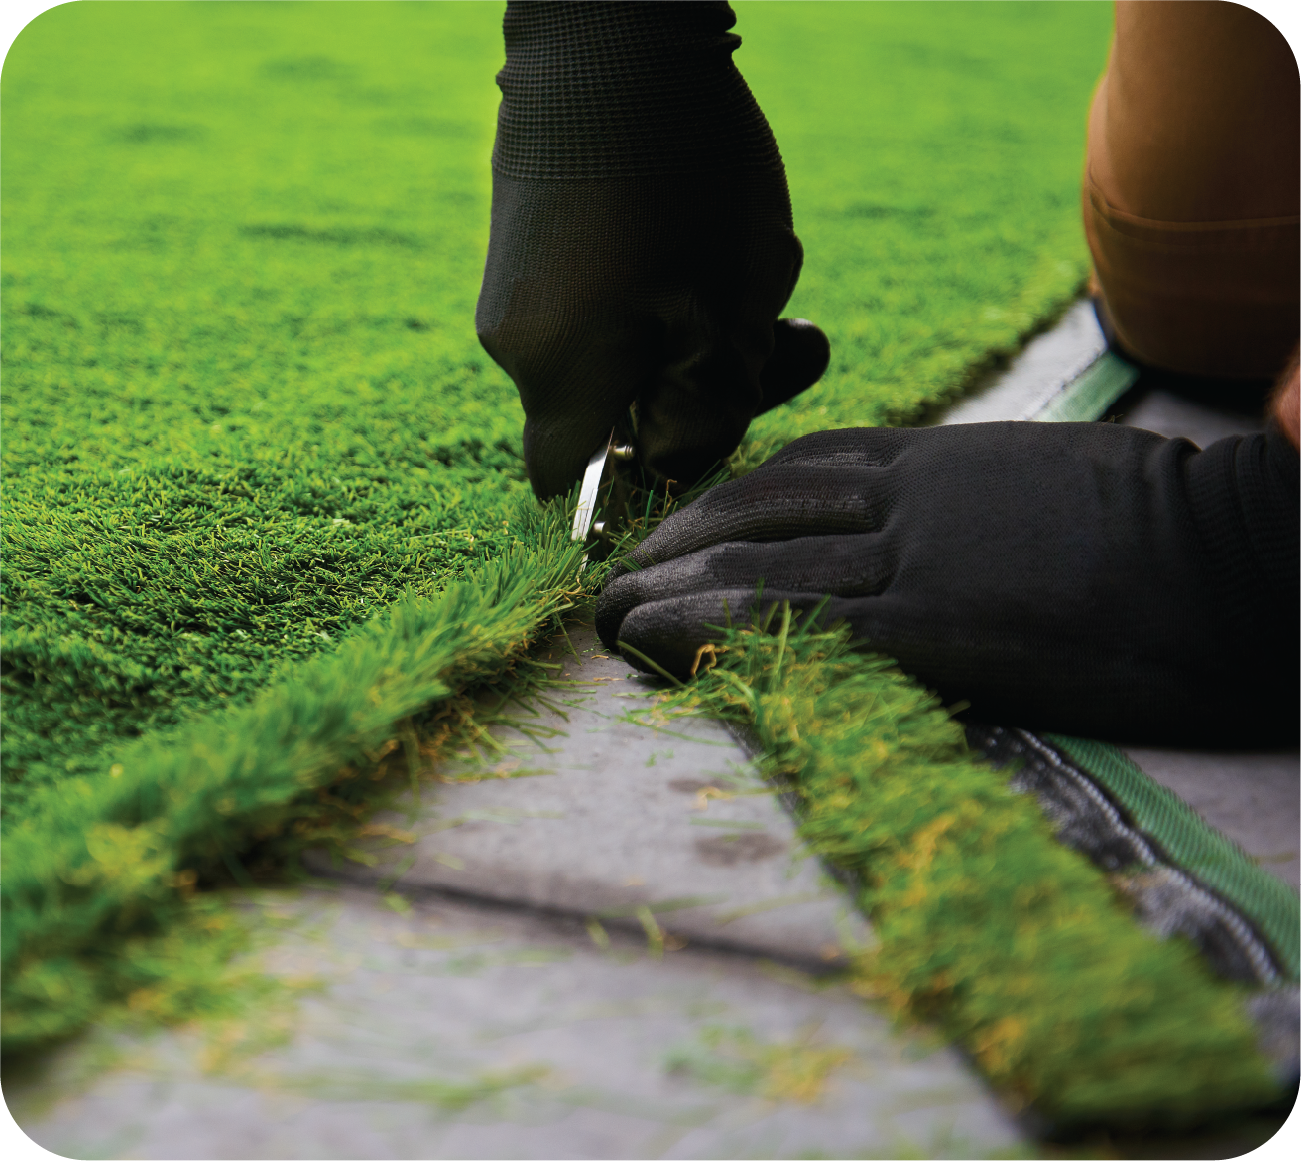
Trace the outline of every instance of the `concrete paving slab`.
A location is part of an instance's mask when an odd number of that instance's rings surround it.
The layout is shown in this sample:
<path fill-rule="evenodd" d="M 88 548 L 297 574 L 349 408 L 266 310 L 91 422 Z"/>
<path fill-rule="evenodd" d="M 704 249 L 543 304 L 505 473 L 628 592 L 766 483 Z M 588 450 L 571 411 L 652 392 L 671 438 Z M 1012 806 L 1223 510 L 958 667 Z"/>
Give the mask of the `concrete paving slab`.
<path fill-rule="evenodd" d="M 646 943 L 614 931 L 606 948 L 596 947 L 579 921 L 503 908 L 486 909 L 416 892 L 405 915 L 377 908 L 375 894 L 345 887 L 339 891 L 255 892 L 249 900 L 281 929 L 265 962 L 274 973 L 319 976 L 323 991 L 302 1001 L 291 1038 L 279 1045 L 233 1052 L 227 1033 L 190 1030 L 134 1040 L 101 1036 L 57 1052 L 39 1075 L 6 1082 L 5 1097 L 19 1125 L 38 1144 L 64 1157 L 255 1158 L 987 1156 L 1024 1144 L 1016 1124 L 952 1050 L 893 1028 L 888 1018 L 842 988 L 744 957 L 692 949 L 653 956 Z M 111 1068 L 86 1064 L 107 1051 L 117 1056 Z"/>
<path fill-rule="evenodd" d="M 449 762 L 435 772 L 447 780 L 481 775 L 484 781 L 446 783 L 375 818 L 377 824 L 415 839 L 413 843 L 378 837 L 360 842 L 378 861 L 371 867 L 349 862 L 333 868 L 321 852 L 306 859 L 312 870 L 361 882 L 395 881 L 406 887 L 435 887 L 481 898 L 598 917 L 608 923 L 637 926 L 649 908 L 659 926 L 676 937 L 817 966 L 839 958 L 844 940 L 859 946 L 871 938 L 867 926 L 813 859 L 803 857 L 793 823 L 733 737 L 713 720 L 651 713 L 657 688 L 620 659 L 608 656 L 591 626 L 573 626 L 553 639 L 544 659 L 564 667 L 541 698 L 512 709 L 510 716 L 541 739 L 509 726 L 494 727 L 493 735 L 514 756 Z M 495 778 L 494 772 L 530 771 L 527 777 Z"/>

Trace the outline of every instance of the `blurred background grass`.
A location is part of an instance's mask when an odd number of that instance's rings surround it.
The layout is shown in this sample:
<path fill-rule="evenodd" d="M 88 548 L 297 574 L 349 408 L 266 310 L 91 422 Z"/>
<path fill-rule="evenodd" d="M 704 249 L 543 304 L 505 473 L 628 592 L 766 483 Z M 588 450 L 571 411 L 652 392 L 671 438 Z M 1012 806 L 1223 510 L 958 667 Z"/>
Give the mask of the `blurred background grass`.
<path fill-rule="evenodd" d="M 514 540 L 508 514 L 525 487 L 519 448 L 521 416 L 511 383 L 478 348 L 472 314 L 486 246 L 501 4 L 102 4 L 52 8 L 23 30 L 4 63 L 4 812 L 12 822 L 36 788 L 106 768 L 125 740 L 253 695 L 281 663 L 332 649 L 339 636 L 405 592 L 432 594 Z M 787 163 L 806 272 L 787 313 L 815 318 L 833 339 L 832 369 L 796 406 L 760 420 L 753 435 L 766 446 L 826 426 L 907 421 L 1058 312 L 1086 272 L 1076 198 L 1088 96 L 1106 56 L 1109 4 L 740 3 L 738 63 L 771 121 Z"/>

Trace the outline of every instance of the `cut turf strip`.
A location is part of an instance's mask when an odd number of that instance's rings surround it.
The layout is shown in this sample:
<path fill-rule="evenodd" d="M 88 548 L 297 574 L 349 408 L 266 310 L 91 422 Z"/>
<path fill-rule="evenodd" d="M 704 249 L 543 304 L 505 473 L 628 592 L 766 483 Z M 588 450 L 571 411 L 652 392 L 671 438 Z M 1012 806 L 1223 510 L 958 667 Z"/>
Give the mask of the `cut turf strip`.
<path fill-rule="evenodd" d="M 1242 988 L 1217 978 L 1185 939 L 1158 939 L 1138 924 L 1106 879 L 1086 858 L 1058 842 L 1035 797 L 1015 792 L 1005 773 L 972 755 L 958 726 L 926 692 L 899 678 L 888 659 L 852 653 L 843 634 L 807 632 L 777 616 L 766 632 L 732 631 L 717 667 L 670 699 L 751 728 L 761 746 L 761 768 L 790 791 L 805 842 L 846 877 L 881 943 L 857 965 L 861 990 L 906 1015 L 938 1025 L 957 1041 L 1008 1098 L 1058 1126 L 1082 1122 L 1177 1124 L 1269 1101 L 1282 1090 L 1261 1052 Z"/>
<path fill-rule="evenodd" d="M 992 1079 L 1058 1128 L 1081 1122 L 1179 1124 L 1273 1100 L 1296 1082 L 1298 897 L 1115 748 L 1106 743 L 975 726 L 962 733 L 929 699 L 909 700 L 891 680 L 887 659 L 851 656 L 837 634 L 806 634 L 733 633 L 718 670 L 674 699 L 742 725 L 767 773 L 785 783 L 805 841 L 852 884 L 882 943 L 862 964 L 866 993 L 887 998 L 901 1011 L 944 1025 Z M 1080 303 L 987 391 L 953 407 L 951 421 L 1007 418 L 1062 421 L 1099 419 L 1138 377 L 1135 368 L 1106 350 L 1088 304 Z M 996 806 L 970 781 L 967 745 L 1007 768 L 989 785 L 1026 794 L 1019 804 Z M 888 748 L 892 730 L 906 745 L 930 738 L 929 766 Z M 1079 853 L 1112 881 L 1045 850 L 1047 844 Z M 910 714 L 936 713 L 932 735 Z"/>

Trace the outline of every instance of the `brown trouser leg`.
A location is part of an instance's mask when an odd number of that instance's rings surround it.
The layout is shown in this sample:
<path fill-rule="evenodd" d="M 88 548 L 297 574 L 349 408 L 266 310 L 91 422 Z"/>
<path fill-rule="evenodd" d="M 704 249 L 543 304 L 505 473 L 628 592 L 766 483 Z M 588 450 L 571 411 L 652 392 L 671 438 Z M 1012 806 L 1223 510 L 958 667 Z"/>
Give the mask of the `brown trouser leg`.
<path fill-rule="evenodd" d="M 1118 346 L 1141 362 L 1180 373 L 1233 378 L 1268 378 L 1279 374 L 1298 339 L 1299 288 L 1298 67 L 1285 39 L 1266 19 L 1246 8 L 1219 0 L 1117 0 L 1114 44 L 1091 109 L 1083 197 L 1084 224 L 1095 266 L 1095 287 Z"/>

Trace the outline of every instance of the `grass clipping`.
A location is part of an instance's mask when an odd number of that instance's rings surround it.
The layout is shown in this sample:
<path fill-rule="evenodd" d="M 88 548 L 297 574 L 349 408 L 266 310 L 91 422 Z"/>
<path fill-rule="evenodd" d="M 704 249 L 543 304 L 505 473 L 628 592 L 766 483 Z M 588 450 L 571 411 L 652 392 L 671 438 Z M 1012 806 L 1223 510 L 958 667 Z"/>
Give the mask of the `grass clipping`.
<path fill-rule="evenodd" d="M 576 574 L 583 546 L 570 544 L 562 505 L 540 512 L 527 504 L 518 515 L 522 543 L 435 596 L 408 599 L 356 631 L 333 652 L 296 665 L 249 703 L 125 746 L 98 772 L 46 789 L 6 836 L 3 849 L 3 1047 L 19 1052 L 80 1030 L 114 1003 L 155 1008 L 162 1019 L 194 1012 L 197 994 L 233 949 L 215 946 L 191 963 L 173 946 L 183 931 L 197 938 L 215 927 L 201 899 L 188 900 L 198 879 L 222 865 L 238 880 L 248 880 L 237 856 L 257 844 L 278 843 L 281 858 L 289 847 L 327 839 L 332 822 L 359 819 L 375 793 L 355 772 L 392 746 L 396 725 L 509 670 L 549 621 L 582 596 Z"/>
<path fill-rule="evenodd" d="M 732 629 L 695 682 L 668 694 L 669 705 L 745 724 L 762 741 L 764 771 L 796 796 L 801 834 L 812 851 L 849 874 L 880 942 L 854 961 L 854 988 L 905 1016 L 940 1025 L 1011 1099 L 1059 1122 L 1187 1122 L 1220 1111 L 1259 1105 L 1277 1092 L 1242 1008 L 1243 990 L 1211 977 L 1193 946 L 1180 938 L 1162 942 L 1139 927 L 1095 867 L 1057 842 L 1034 800 L 1010 791 L 1005 775 L 970 754 L 960 727 L 931 695 L 903 677 L 887 658 L 851 652 L 847 632 L 792 631 L 789 607 L 770 624 L 778 633 Z"/>

